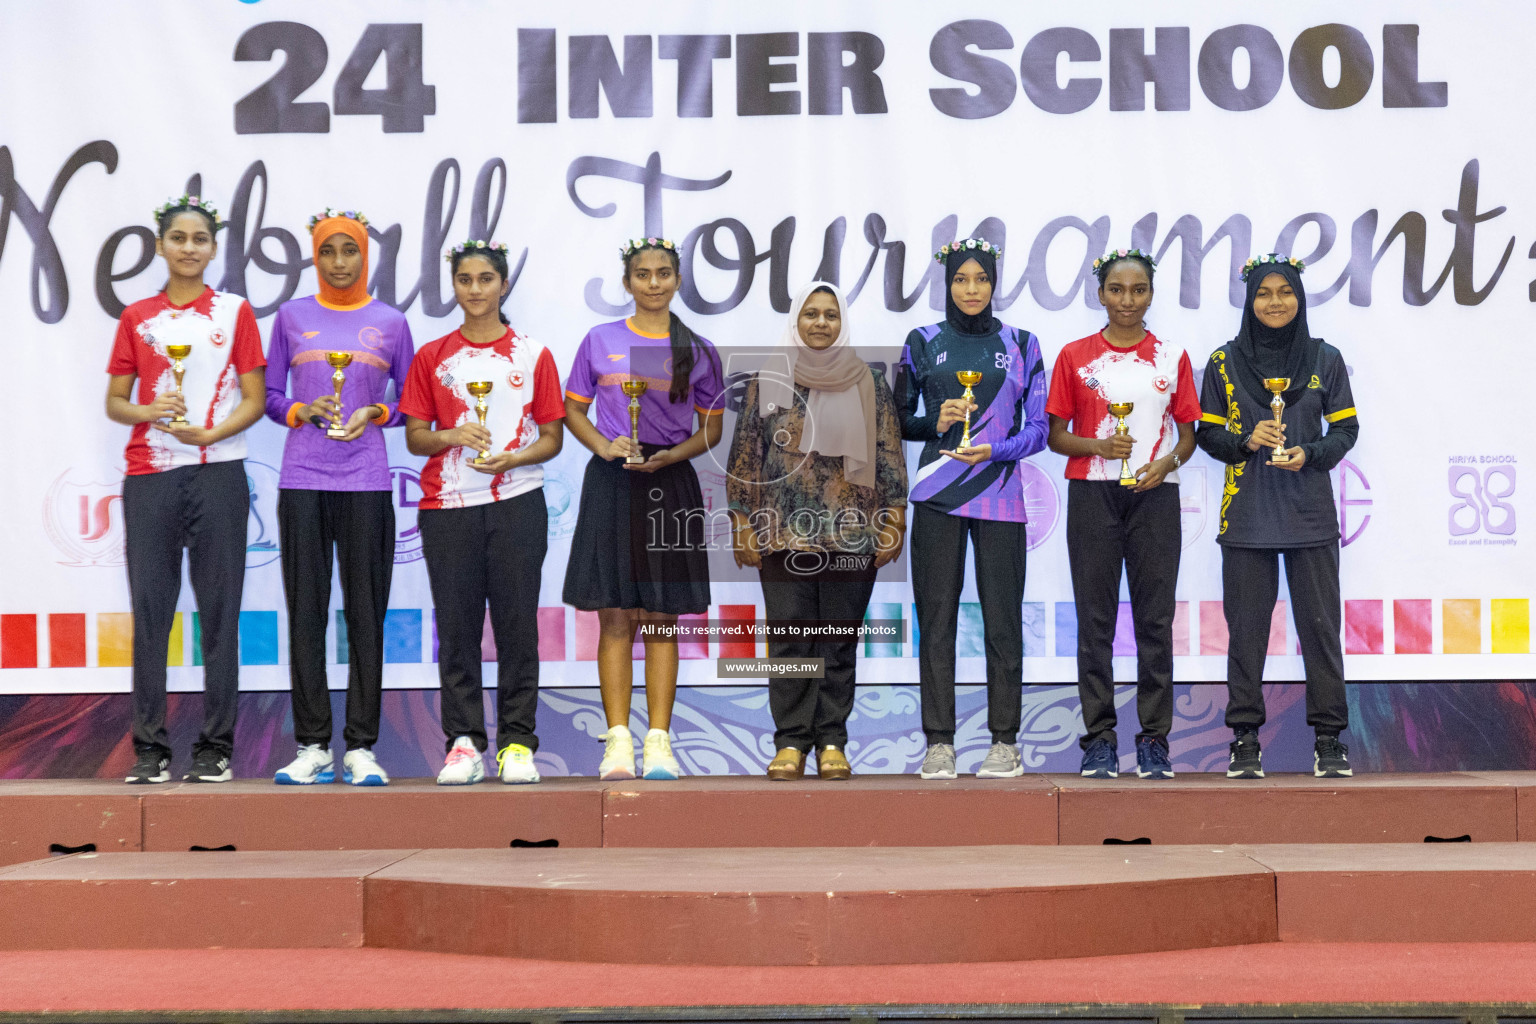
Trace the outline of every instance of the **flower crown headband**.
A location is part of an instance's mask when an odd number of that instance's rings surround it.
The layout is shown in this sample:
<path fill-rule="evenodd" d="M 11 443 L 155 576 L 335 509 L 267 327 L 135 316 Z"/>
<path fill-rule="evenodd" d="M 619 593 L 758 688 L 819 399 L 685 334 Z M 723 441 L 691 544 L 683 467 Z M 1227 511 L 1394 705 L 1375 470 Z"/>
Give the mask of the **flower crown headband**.
<path fill-rule="evenodd" d="M 325 219 L 340 218 L 352 219 L 365 228 L 369 226 L 369 220 L 361 211 L 353 210 L 338 210 L 328 207 L 321 212 L 310 217 L 308 223 L 308 231 L 312 236 L 317 226 Z"/>
<path fill-rule="evenodd" d="M 1095 274 L 1103 267 L 1121 259 L 1131 258 L 1145 261 L 1155 272 L 1157 264 L 1151 255 L 1138 248 L 1113 250 L 1093 262 L 1092 268 Z"/>
<path fill-rule="evenodd" d="M 630 239 L 620 249 L 622 259 L 627 261 L 633 254 L 648 249 L 661 249 L 671 252 L 677 252 L 675 242 L 668 239 L 653 237 L 648 237 L 641 239 Z"/>
<path fill-rule="evenodd" d="M 216 209 L 211 202 L 197 195 L 184 194 L 169 200 L 154 210 L 154 218 L 157 224 L 169 211 L 181 208 L 197 209 L 208 215 L 213 221 L 216 228 L 222 227 L 224 222 L 220 218 Z"/>
<path fill-rule="evenodd" d="M 508 254 L 509 250 L 507 245 L 496 241 L 474 240 L 467 240 L 456 245 L 445 252 L 445 260 L 451 264 L 455 255 L 467 253 L 476 254 L 487 251 L 496 252 L 504 256 Z"/>
<path fill-rule="evenodd" d="M 942 246 L 933 256 L 935 262 L 943 263 L 950 254 L 964 250 L 978 250 L 982 252 L 989 253 L 996 259 L 1001 259 L 1004 251 L 983 238 L 977 237 L 953 241 Z"/>
<path fill-rule="evenodd" d="M 1263 256 L 1251 258 L 1244 265 L 1239 278 L 1245 283 L 1253 270 L 1266 265 L 1289 264 L 1299 273 L 1304 272 L 1306 265 L 1304 261 L 1277 253 L 1272 252 Z"/>

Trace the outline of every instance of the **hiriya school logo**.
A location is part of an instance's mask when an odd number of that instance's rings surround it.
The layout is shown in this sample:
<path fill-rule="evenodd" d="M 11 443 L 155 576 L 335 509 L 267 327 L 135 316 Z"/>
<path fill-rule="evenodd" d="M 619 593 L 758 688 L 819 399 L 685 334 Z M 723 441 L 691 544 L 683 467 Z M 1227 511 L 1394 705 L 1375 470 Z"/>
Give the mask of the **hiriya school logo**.
<path fill-rule="evenodd" d="M 1159 393 L 1166 393 L 1170 386 L 1170 379 L 1165 375 L 1157 375 L 1153 380 L 1153 385 Z"/>
<path fill-rule="evenodd" d="M 1517 525 L 1516 507 L 1509 500 L 1516 492 L 1517 456 L 1508 455 L 1451 455 L 1448 471 L 1448 490 L 1454 500 L 1448 509 L 1448 529 L 1451 545 L 1464 546 L 1514 544 Z M 1480 532 L 1489 536 L 1474 538 Z"/>
<path fill-rule="evenodd" d="M 422 493 L 419 473 L 415 469 L 391 465 L 390 469 L 396 516 L 395 564 L 403 564 L 419 560 L 423 557 L 422 542 L 417 523 L 417 510 Z"/>
<path fill-rule="evenodd" d="M 1021 475 L 1027 519 L 1026 526 L 1027 550 L 1033 550 L 1041 546 L 1055 530 L 1060 514 L 1060 499 L 1054 483 L 1048 475 L 1030 462 L 1020 460 L 1017 464 Z"/>
<path fill-rule="evenodd" d="M 276 469 L 264 463 L 247 458 L 244 462 L 250 501 L 250 507 L 247 531 L 246 568 L 252 569 L 274 563 L 280 556 L 278 540 L 277 505 L 279 474 Z"/>
<path fill-rule="evenodd" d="M 523 387 L 524 377 L 522 373 L 518 371 L 511 371 L 508 376 L 508 382 L 511 388 L 516 389 L 520 389 Z"/>
<path fill-rule="evenodd" d="M 216 347 L 221 347 L 226 344 L 227 338 L 223 330 L 219 328 L 214 328 L 209 335 L 210 342 Z"/>
<path fill-rule="evenodd" d="M 365 326 L 358 331 L 358 342 L 364 348 L 372 351 L 376 351 L 382 348 L 384 343 L 382 332 L 378 328 L 371 326 Z"/>
<path fill-rule="evenodd" d="M 125 562 L 120 480 L 112 483 L 100 482 L 85 474 L 68 469 L 55 480 L 44 497 L 43 516 L 45 531 L 59 552 L 67 557 L 59 562 L 68 566 L 122 566 Z"/>

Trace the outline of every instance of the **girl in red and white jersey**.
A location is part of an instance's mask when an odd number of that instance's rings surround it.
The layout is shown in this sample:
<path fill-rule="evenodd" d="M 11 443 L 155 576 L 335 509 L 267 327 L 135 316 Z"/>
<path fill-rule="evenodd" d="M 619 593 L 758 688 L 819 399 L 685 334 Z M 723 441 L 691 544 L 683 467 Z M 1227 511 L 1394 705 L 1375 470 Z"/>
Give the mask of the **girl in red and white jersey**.
<path fill-rule="evenodd" d="M 422 473 L 418 521 L 437 619 L 442 722 L 449 749 L 439 785 L 478 783 L 486 777 L 482 755 L 488 745 L 482 705 L 481 642 L 487 603 L 498 654 L 498 762 L 503 783 L 539 782 L 534 760 L 539 668 L 537 610 L 548 525 L 541 464 L 557 456 L 563 441 L 564 407 L 557 368 L 548 348 L 510 328 L 499 307 L 510 288 L 506 246 L 496 242 L 470 241 L 448 253 L 456 298 L 465 316 L 461 328 L 424 346 L 413 359 L 400 401 L 410 453 L 430 458 Z M 487 411 L 483 427 L 478 420 L 476 392 L 481 392 Z"/>
<path fill-rule="evenodd" d="M 1113 251 L 1093 263 L 1108 324 L 1096 333 L 1067 345 L 1057 358 L 1047 405 L 1050 449 L 1068 457 L 1067 545 L 1078 623 L 1078 681 L 1085 729 L 1081 775 L 1090 778 L 1116 778 L 1119 770 L 1112 657 L 1122 571 L 1127 577 L 1138 660 L 1136 763 L 1139 778 L 1162 779 L 1174 776 L 1167 740 L 1173 715 L 1173 622 L 1181 539 L 1178 468 L 1194 454 L 1194 425 L 1201 413 L 1187 352 L 1149 332 L 1143 319 L 1153 299 L 1154 260 L 1138 249 Z M 1121 434 L 1110 404 L 1129 407 Z"/>
<path fill-rule="evenodd" d="M 185 194 L 156 210 L 157 252 L 166 262 L 170 277 L 161 293 L 133 304 L 121 316 L 108 365 L 107 417 L 133 428 L 126 450 L 127 473 L 123 486 L 127 568 L 133 617 L 133 742 L 137 760 L 127 779 L 130 784 L 167 782 L 171 751 L 166 730 L 166 653 L 180 589 L 183 547 L 188 550 L 190 578 L 198 606 L 205 682 L 204 721 L 185 780 L 195 782 L 229 781 L 238 687 L 238 625 L 244 577 L 249 500 L 243 431 L 262 416 L 265 360 L 253 310 L 240 295 L 217 292 L 203 282 L 204 271 L 217 252 L 218 215 L 210 202 Z"/>

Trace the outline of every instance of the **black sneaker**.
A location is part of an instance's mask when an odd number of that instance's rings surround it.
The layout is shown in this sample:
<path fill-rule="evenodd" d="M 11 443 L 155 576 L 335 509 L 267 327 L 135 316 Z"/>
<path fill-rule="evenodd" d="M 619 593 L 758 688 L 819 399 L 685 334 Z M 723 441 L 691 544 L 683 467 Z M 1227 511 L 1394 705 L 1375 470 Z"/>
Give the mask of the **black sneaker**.
<path fill-rule="evenodd" d="M 168 770 L 170 759 L 156 752 L 140 753 L 125 780 L 128 784 L 155 784 L 168 782 L 170 778 Z"/>
<path fill-rule="evenodd" d="M 1230 760 L 1226 777 L 1237 779 L 1260 779 L 1265 778 L 1261 760 L 1261 748 L 1257 731 L 1237 732 L 1235 739 L 1230 745 Z"/>
<path fill-rule="evenodd" d="M 1314 776 L 1318 778 L 1343 778 L 1352 777 L 1353 773 L 1347 757 L 1347 748 L 1336 735 L 1319 734 L 1316 738 L 1314 760 Z"/>
<path fill-rule="evenodd" d="M 1137 741 L 1137 774 L 1140 779 L 1164 780 L 1175 778 L 1166 740 L 1148 737 Z"/>
<path fill-rule="evenodd" d="M 230 781 L 232 777 L 229 758 L 212 749 L 206 748 L 195 752 L 191 769 L 184 775 L 184 781 L 198 783 L 218 783 Z"/>
<path fill-rule="evenodd" d="M 1105 739 L 1094 740 L 1085 750 L 1081 762 L 1080 775 L 1085 778 L 1098 779 L 1114 779 L 1118 777 L 1118 756 L 1114 747 Z"/>

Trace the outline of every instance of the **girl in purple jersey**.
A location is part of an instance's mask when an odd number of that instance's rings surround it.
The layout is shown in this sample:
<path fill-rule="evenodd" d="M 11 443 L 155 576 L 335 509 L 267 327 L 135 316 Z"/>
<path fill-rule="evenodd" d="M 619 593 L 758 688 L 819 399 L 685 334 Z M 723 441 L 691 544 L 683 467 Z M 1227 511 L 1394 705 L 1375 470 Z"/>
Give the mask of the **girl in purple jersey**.
<path fill-rule="evenodd" d="M 599 773 L 605 779 L 634 778 L 634 741 L 629 727 L 632 691 L 632 645 L 639 625 L 673 626 L 679 614 L 703 614 L 710 604 L 703 496 L 690 460 L 720 442 L 723 382 L 713 344 L 693 333 L 669 307 L 680 281 L 677 249 L 669 239 L 636 239 L 623 246 L 624 286 L 636 301 L 633 317 L 597 326 L 581 341 L 567 385 L 565 405 L 569 429 L 593 454 L 585 474 L 563 597 L 568 604 L 599 615 L 598 673 L 608 728 Z M 645 636 L 645 677 L 649 726 L 643 749 L 643 777 L 675 780 L 680 772 L 668 738 L 680 656 L 675 636 Z M 625 382 L 637 380 L 647 384 L 640 401 L 638 446 L 632 441 Z"/>
<path fill-rule="evenodd" d="M 279 483 L 278 514 L 282 570 L 289 624 L 290 665 L 296 758 L 274 775 L 278 784 L 301 785 L 333 781 L 332 720 L 325 651 L 333 561 L 339 564 L 346 632 L 348 683 L 345 708 L 343 780 L 354 785 L 387 786 L 389 777 L 371 752 L 379 731 L 385 620 L 394 562 L 396 533 L 390 468 L 382 429 L 403 424 L 397 400 L 415 350 L 404 314 L 368 295 L 367 219 L 360 212 L 326 210 L 309 220 L 319 294 L 286 302 L 278 311 L 271 330 L 266 409 L 269 418 L 288 428 Z M 339 404 L 334 396 L 332 352 L 349 358 Z M 394 382 L 397 401 L 389 402 L 389 382 Z M 344 432 L 338 438 L 327 432 L 333 426 Z"/>
<path fill-rule="evenodd" d="M 1036 336 L 997 320 L 991 306 L 999 250 L 983 238 L 970 238 L 943 246 L 934 258 L 945 266 L 946 320 L 909 333 L 897 379 L 896 397 L 904 439 L 924 442 L 910 499 L 913 507 L 911 557 L 917 618 L 920 630 L 919 667 L 923 725 L 928 745 L 920 776 L 925 779 L 955 779 L 955 642 L 967 544 L 973 545 L 975 577 L 984 625 L 990 749 L 977 770 L 977 778 L 1005 778 L 1023 774 L 1016 743 L 1021 721 L 1023 636 L 1022 607 L 1027 542 L 1025 501 L 1019 462 L 1046 445 L 1046 376 Z M 957 371 L 980 372 L 969 403 Z M 970 446 L 962 446 L 966 416 L 970 422 Z"/>

